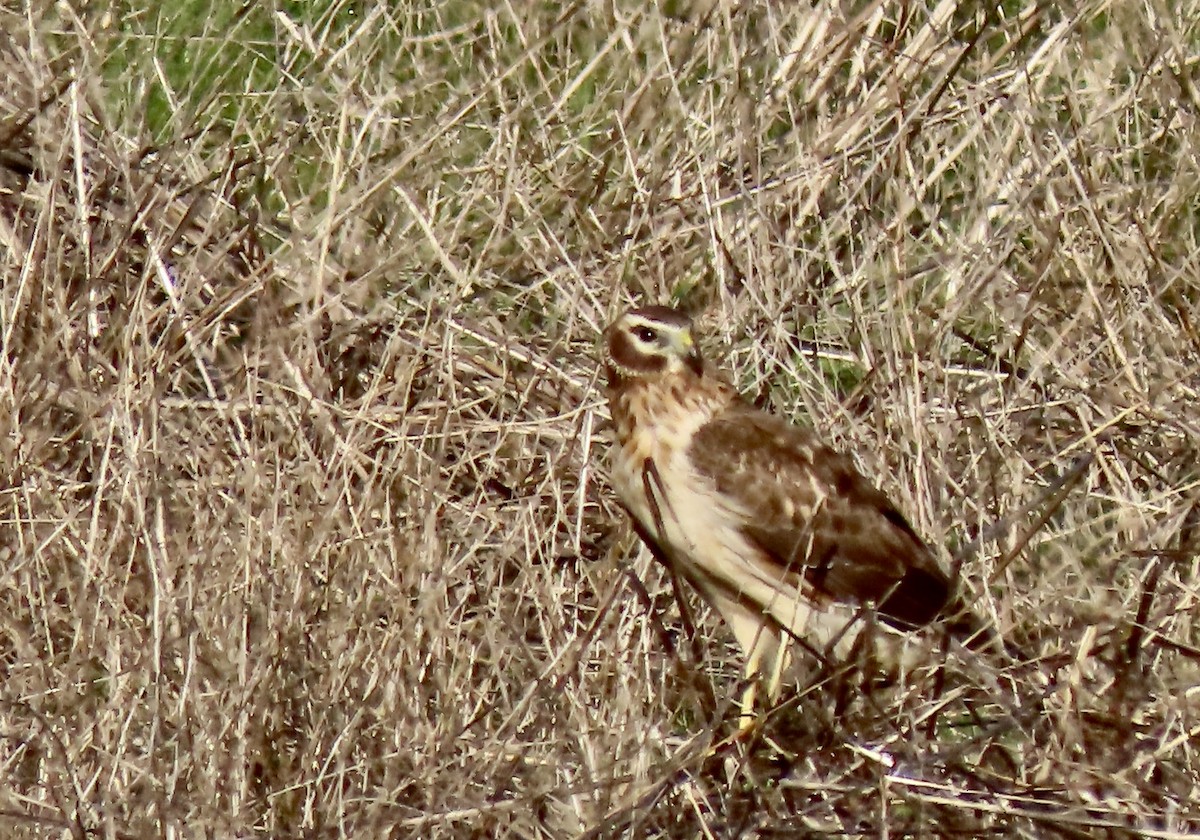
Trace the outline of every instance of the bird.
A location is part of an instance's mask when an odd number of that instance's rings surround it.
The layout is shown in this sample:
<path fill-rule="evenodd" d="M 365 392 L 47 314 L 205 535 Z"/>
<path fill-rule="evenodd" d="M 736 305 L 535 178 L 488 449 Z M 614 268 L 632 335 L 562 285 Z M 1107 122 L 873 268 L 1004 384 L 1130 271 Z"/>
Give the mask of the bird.
<path fill-rule="evenodd" d="M 974 642 L 994 634 L 963 605 L 947 572 L 896 505 L 857 469 L 851 459 L 823 443 L 814 431 L 752 406 L 699 351 L 690 317 L 674 307 L 650 306 L 626 310 L 602 332 L 608 403 L 616 435 L 609 463 L 611 483 L 638 536 L 676 581 L 679 577 L 722 616 L 743 652 L 748 687 L 742 699 L 743 720 L 752 719 L 757 684 L 764 681 L 768 699 L 775 700 L 796 647 L 823 664 L 848 653 L 864 627 L 901 638 L 938 621 L 957 637 Z"/>

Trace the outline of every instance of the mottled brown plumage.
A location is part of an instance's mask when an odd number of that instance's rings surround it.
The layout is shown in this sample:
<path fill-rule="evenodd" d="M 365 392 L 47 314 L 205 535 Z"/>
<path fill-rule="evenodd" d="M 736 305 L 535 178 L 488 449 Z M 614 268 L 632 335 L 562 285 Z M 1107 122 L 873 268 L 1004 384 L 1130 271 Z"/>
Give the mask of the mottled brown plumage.
<path fill-rule="evenodd" d="M 922 625 L 934 619 L 948 602 L 949 580 L 901 513 L 857 471 L 848 458 L 822 444 L 811 433 L 736 401 L 698 430 L 688 449 L 697 473 L 712 480 L 717 492 L 737 500 L 756 515 L 741 528 L 752 544 L 772 558 L 783 577 L 803 572 L 817 597 L 838 601 L 876 603 L 881 616 L 907 628 Z M 740 453 L 731 463 L 729 452 Z"/>
<path fill-rule="evenodd" d="M 898 509 L 843 456 L 823 444 L 812 432 L 751 407 L 699 356 L 688 317 L 664 306 L 627 311 L 606 330 L 604 338 L 609 400 L 618 438 L 611 469 L 615 489 L 657 559 L 692 585 L 727 620 L 747 657 L 747 671 L 753 673 L 772 654 L 778 672 L 789 637 L 818 655 L 845 649 L 862 626 L 863 607 L 873 608 L 882 621 L 898 630 L 912 630 L 948 613 L 961 613 L 949 626 L 965 635 L 976 631 L 978 624 L 958 608 L 947 574 Z"/>

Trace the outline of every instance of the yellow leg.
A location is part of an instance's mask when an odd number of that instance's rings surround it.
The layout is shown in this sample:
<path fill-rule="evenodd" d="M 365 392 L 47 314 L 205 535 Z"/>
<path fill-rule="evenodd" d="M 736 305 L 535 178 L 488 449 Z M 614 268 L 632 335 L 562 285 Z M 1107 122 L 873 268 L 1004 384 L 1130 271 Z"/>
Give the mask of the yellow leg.
<path fill-rule="evenodd" d="M 739 701 L 740 710 L 738 731 L 739 735 L 747 732 L 753 728 L 758 719 L 755 709 L 755 703 L 760 680 L 758 675 L 759 665 L 763 657 L 765 645 L 755 645 L 747 659 L 744 671 L 747 682 Z"/>
<path fill-rule="evenodd" d="M 747 685 L 740 699 L 739 732 L 745 732 L 753 727 L 760 717 L 755 708 L 759 686 L 764 689 L 766 703 L 771 704 L 779 698 L 785 672 L 790 664 L 790 646 L 787 640 L 778 636 L 768 628 L 762 626 L 747 658 L 745 669 Z"/>
<path fill-rule="evenodd" d="M 784 673 L 790 660 L 787 641 L 773 624 L 764 622 L 762 614 L 749 610 L 737 600 L 726 598 L 716 591 L 712 596 L 712 600 L 729 625 L 746 657 L 744 672 L 747 684 L 739 699 L 739 725 L 735 740 L 743 736 L 758 724 L 760 717 L 756 710 L 760 682 L 765 691 L 768 702 L 773 702 L 779 695 Z"/>

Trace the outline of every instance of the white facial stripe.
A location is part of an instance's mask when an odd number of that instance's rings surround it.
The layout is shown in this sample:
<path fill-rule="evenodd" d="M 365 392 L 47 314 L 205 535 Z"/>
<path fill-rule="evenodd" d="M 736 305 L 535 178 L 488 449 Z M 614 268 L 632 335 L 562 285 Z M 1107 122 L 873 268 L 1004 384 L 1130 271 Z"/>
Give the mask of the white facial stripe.
<path fill-rule="evenodd" d="M 638 315 L 631 314 L 626 316 L 627 324 L 625 331 L 639 348 L 657 355 L 666 354 L 672 354 L 670 349 L 680 343 L 675 339 L 683 330 L 677 326 L 645 318 Z M 645 341 L 638 333 L 643 329 L 652 330 L 655 334 L 655 340 Z M 660 341 L 664 337 L 670 338 L 665 342 Z"/>

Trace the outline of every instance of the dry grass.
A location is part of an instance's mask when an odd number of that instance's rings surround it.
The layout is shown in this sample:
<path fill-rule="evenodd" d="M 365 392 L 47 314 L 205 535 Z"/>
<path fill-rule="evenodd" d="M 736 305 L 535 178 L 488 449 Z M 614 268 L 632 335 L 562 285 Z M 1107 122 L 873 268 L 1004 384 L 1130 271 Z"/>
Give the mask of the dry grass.
<path fill-rule="evenodd" d="M 1200 831 L 1200 467 L 1198 6 L 1194 4 L 1085 2 L 982 14 L 977 4 L 874 4 L 821 11 L 790 3 L 697 3 L 509 3 L 180 6 L 173 20 L 99 4 L 87 12 L 45 2 L 0 9 L 0 389 L 4 478 L 0 519 L 0 826 L 7 837 L 673 836 L 1180 836 Z M 634 544 L 604 482 L 605 413 L 594 370 L 596 331 L 625 304 L 671 299 L 692 310 L 747 392 L 849 449 L 961 568 L 982 609 L 1035 659 L 1006 668 L 952 656 L 946 669 L 866 692 L 830 673 L 794 690 L 761 742 L 705 751 L 728 731 L 739 662 L 727 631 L 709 614 L 694 645 L 683 639 L 668 584 Z"/>

